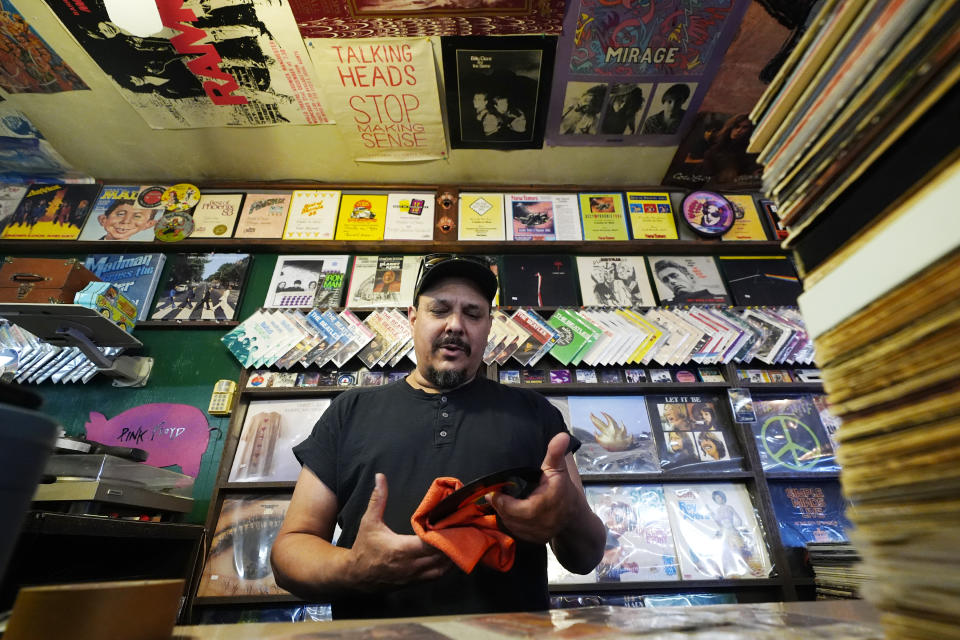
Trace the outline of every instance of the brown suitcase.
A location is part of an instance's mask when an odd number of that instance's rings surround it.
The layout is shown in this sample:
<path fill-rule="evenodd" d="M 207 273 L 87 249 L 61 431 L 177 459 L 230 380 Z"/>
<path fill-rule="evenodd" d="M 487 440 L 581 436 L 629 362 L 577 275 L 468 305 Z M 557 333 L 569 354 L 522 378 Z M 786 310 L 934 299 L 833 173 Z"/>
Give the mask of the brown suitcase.
<path fill-rule="evenodd" d="M 82 289 L 91 281 L 101 280 L 76 259 L 23 258 L 7 257 L 0 268 L 0 302 L 45 303 L 59 303 L 72 304 L 76 293 Z"/>

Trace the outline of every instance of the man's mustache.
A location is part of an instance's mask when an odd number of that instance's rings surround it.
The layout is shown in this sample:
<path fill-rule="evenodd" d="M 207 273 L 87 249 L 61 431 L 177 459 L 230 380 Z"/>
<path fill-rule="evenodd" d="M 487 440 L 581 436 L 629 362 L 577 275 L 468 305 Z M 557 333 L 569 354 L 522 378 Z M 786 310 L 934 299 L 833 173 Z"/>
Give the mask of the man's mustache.
<path fill-rule="evenodd" d="M 433 342 L 433 350 L 435 351 L 445 346 L 455 346 L 463 350 L 467 356 L 471 355 L 471 348 L 469 344 L 457 336 L 442 336 Z"/>

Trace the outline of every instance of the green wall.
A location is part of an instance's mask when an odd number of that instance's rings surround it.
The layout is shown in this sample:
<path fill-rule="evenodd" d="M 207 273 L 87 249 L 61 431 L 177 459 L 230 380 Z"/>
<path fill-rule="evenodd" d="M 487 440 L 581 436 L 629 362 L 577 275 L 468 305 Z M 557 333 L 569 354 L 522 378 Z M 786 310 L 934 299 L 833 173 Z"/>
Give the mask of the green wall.
<path fill-rule="evenodd" d="M 227 332 L 227 328 L 136 328 L 134 334 L 144 345 L 140 351 L 130 354 L 154 357 L 154 365 L 148 384 L 142 388 L 115 388 L 110 378 L 99 374 L 89 384 L 52 384 L 26 385 L 44 397 L 43 411 L 59 421 L 69 435 L 83 434 L 90 412 L 99 412 L 109 419 L 125 410 L 147 403 L 175 403 L 191 405 L 204 411 L 212 430 L 194 487 L 194 508 L 187 518 L 189 522 L 204 523 L 230 422 L 230 416 L 212 416 L 206 413 L 215 382 L 220 379 L 239 380 L 241 366 L 219 340 Z M 240 319 L 246 318 L 263 303 L 277 255 L 256 254 L 253 258 L 250 272 L 241 303 Z M 65 256 L 83 259 L 84 255 Z"/>

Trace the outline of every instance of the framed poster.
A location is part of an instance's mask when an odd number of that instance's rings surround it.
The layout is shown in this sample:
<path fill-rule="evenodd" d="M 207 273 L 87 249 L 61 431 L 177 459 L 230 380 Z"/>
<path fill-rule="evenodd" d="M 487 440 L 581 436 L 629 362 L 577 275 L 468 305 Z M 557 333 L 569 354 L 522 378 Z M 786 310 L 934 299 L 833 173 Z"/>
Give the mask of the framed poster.
<path fill-rule="evenodd" d="M 558 50 L 547 135 L 548 144 L 555 146 L 668 146 L 678 144 L 693 123 L 698 109 L 749 4 L 743 0 L 654 0 L 642 3 L 608 2 L 604 0 L 572 0 L 565 17 L 564 37 Z"/>
<path fill-rule="evenodd" d="M 447 105 L 450 123 L 451 148 L 518 149 L 542 149 L 557 38 L 553 36 L 519 36 L 507 38 L 483 38 L 467 36 L 441 37 Z"/>

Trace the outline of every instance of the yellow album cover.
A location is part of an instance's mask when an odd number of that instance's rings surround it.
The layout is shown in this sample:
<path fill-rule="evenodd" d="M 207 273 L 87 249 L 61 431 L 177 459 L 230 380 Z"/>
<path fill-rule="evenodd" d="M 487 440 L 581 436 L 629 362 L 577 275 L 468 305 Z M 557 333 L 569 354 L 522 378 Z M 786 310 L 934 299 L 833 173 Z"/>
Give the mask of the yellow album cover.
<path fill-rule="evenodd" d="M 504 202 L 504 195 L 500 193 L 461 193 L 459 200 L 459 216 L 460 220 L 458 240 L 505 241 Z"/>
<path fill-rule="evenodd" d="M 593 241 L 606 240 L 625 241 L 629 239 L 626 223 L 622 193 L 580 193 L 579 198 L 584 240 Z"/>
<path fill-rule="evenodd" d="M 388 196 L 384 194 L 342 194 L 340 201 L 338 220 L 336 227 L 335 240 L 380 241 L 384 240 L 384 234 Z"/>
<path fill-rule="evenodd" d="M 764 240 L 768 239 L 755 203 L 751 195 L 723 195 L 734 206 L 735 218 L 732 228 L 722 236 L 722 240 L 729 241 Z"/>
<path fill-rule="evenodd" d="M 669 192 L 627 192 L 626 196 L 632 231 L 632 239 L 678 239 L 677 231 Z"/>

